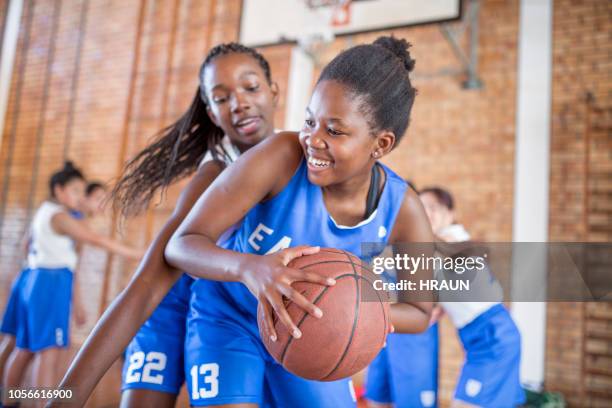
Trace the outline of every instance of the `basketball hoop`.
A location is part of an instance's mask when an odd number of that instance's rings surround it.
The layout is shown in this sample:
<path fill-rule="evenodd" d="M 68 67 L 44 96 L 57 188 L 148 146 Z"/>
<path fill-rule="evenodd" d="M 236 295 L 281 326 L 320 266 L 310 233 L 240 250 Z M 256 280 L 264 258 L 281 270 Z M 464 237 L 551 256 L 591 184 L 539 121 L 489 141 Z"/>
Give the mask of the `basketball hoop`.
<path fill-rule="evenodd" d="M 350 24 L 351 18 L 351 0 L 346 0 L 344 1 L 340 1 L 335 7 L 332 16 L 332 20 L 331 24 L 335 27 L 341 27 Z"/>
<path fill-rule="evenodd" d="M 334 27 L 341 27 L 349 24 L 351 15 L 351 4 L 352 0 L 305 0 L 306 5 L 311 9 L 332 8 L 330 24 Z"/>
<path fill-rule="evenodd" d="M 313 60 L 316 66 L 320 67 L 322 63 L 321 59 L 322 55 L 333 41 L 335 37 L 334 30 L 350 23 L 350 14 L 351 0 L 304 0 L 307 7 L 316 13 L 317 21 L 313 19 L 312 30 L 298 39 L 298 44 L 303 51 Z"/>
<path fill-rule="evenodd" d="M 298 39 L 298 45 L 312 60 L 318 68 L 322 65 L 321 57 L 327 49 L 334 39 L 334 33 L 330 30 L 325 30 L 327 31 L 313 32 Z"/>

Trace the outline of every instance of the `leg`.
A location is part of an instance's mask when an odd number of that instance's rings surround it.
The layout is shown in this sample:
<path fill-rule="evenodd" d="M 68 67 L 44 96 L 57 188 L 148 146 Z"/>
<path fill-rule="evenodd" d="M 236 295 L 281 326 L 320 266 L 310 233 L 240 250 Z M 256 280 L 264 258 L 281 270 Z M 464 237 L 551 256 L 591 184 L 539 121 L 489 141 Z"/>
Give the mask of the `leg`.
<path fill-rule="evenodd" d="M 1 341 L 0 346 L 0 389 L 2 389 L 4 383 L 3 378 L 4 368 L 10 355 L 14 349 L 15 345 L 15 336 L 8 334 L 4 334 Z"/>
<path fill-rule="evenodd" d="M 367 400 L 367 407 L 370 408 L 392 408 L 392 404 L 386 403 L 382 403 L 371 401 L 372 400 Z"/>
<path fill-rule="evenodd" d="M 58 347 L 53 347 L 41 351 L 36 354 L 33 367 L 33 382 L 32 386 L 36 388 L 56 388 L 59 382 L 59 379 L 57 375 L 56 368 L 58 364 L 61 351 Z M 38 407 L 43 407 L 46 401 L 40 400 L 34 405 Z"/>
<path fill-rule="evenodd" d="M 132 407 L 136 408 L 145 406 L 174 407 L 184 379 L 184 355 L 186 318 L 189 311 L 190 286 L 193 280 L 184 275 L 175 285 L 131 341 L 126 350 L 122 376 L 122 387 L 121 408 L 127 408 Z"/>
<path fill-rule="evenodd" d="M 163 392 L 144 389 L 128 389 L 122 392 L 120 408 L 136 408 L 144 406 L 153 406 L 163 408 L 172 408 L 175 406 L 177 395 L 170 393 Z"/>
<path fill-rule="evenodd" d="M 13 388 L 17 388 L 21 385 L 24 374 L 28 364 L 31 360 L 34 354 L 28 350 L 16 348 L 10 355 L 8 359 L 3 377 L 3 382 L 5 389 Z M 2 404 L 9 405 L 7 398 L 5 399 Z"/>

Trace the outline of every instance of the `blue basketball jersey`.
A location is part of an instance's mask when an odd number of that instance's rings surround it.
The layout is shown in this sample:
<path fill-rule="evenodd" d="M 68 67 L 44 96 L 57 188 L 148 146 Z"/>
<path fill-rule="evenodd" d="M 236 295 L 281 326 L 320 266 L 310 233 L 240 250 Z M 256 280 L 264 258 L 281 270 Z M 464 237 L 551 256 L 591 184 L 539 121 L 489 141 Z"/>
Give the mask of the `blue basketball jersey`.
<path fill-rule="evenodd" d="M 233 250 L 244 253 L 265 254 L 272 253 L 285 248 L 306 245 L 335 248 L 345 250 L 359 256 L 361 252 L 361 244 L 367 242 L 387 242 L 388 238 L 404 199 L 407 186 L 406 182 L 386 166 L 382 165 L 387 178 L 377 208 L 370 217 L 354 226 L 344 226 L 337 224 L 326 209 L 321 188 L 311 183 L 307 177 L 307 163 L 303 159 L 296 172 L 286 187 L 272 199 L 258 204 L 247 213 L 241 225 L 234 233 Z M 230 282 L 212 282 L 212 284 L 221 285 L 224 291 L 241 310 L 256 318 L 257 300 L 242 283 Z M 207 298 L 201 299 L 207 303 L 224 302 L 225 296 L 221 299 Z"/>
<path fill-rule="evenodd" d="M 244 284 L 237 282 L 221 282 L 198 279 L 192 286 L 191 306 L 188 318 L 185 356 L 186 364 L 186 375 L 191 405 L 198 406 L 238 403 L 256 403 L 264 406 L 342 408 L 355 406 L 355 395 L 349 379 L 326 382 L 306 380 L 288 372 L 269 355 L 259 337 L 256 314 L 257 301 Z M 222 246 L 244 253 L 265 254 L 289 247 L 307 245 L 338 248 L 360 255 L 362 242 L 386 242 L 403 201 L 407 185 L 400 177 L 383 165 L 386 180 L 377 208 L 369 218 L 352 227 L 338 225 L 332 218 L 325 207 L 321 188 L 308 181 L 306 161 L 304 159 L 289 182 L 282 191 L 270 200 L 256 205 L 249 211 L 232 235 Z"/>

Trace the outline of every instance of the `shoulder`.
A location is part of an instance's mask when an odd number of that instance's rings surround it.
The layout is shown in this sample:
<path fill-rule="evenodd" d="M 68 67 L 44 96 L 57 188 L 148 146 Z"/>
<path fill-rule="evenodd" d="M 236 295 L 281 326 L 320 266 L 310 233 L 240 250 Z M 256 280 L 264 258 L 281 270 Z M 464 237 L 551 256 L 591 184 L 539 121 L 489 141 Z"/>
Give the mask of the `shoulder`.
<path fill-rule="evenodd" d="M 217 175 L 227 167 L 226 163 L 219 160 L 212 159 L 204 161 L 198 166 L 195 175 L 197 177 L 207 175 L 212 173 L 216 173 Z"/>
<path fill-rule="evenodd" d="M 275 150 L 278 155 L 287 154 L 301 158 L 302 154 L 302 148 L 299 139 L 299 132 L 281 131 L 270 137 L 260 144 L 259 146 L 268 150 Z"/>
<path fill-rule="evenodd" d="M 47 200 L 42 203 L 39 208 L 38 211 L 39 214 L 44 214 L 44 217 L 54 217 L 58 215 L 69 216 L 72 218 L 77 218 L 73 217 L 69 210 L 60 204 Z"/>
<path fill-rule="evenodd" d="M 251 163 L 255 159 L 258 168 L 264 168 L 266 167 L 275 169 L 275 172 L 290 171 L 298 166 L 303 156 L 303 152 L 299 140 L 299 133 L 283 131 L 269 137 L 243 154 L 236 163 L 245 162 Z"/>

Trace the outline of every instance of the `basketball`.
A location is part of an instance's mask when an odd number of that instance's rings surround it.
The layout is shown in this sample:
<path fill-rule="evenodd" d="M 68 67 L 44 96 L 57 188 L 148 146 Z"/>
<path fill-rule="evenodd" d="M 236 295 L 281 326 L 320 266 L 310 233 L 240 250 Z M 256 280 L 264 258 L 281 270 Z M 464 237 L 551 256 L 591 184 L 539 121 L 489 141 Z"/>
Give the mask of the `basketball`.
<path fill-rule="evenodd" d="M 293 268 L 307 270 L 337 280 L 334 286 L 325 286 L 304 282 L 296 282 L 292 286 L 323 311 L 323 316 L 319 319 L 312 316 L 296 305 L 290 302 L 286 304 L 289 315 L 302 332 L 302 336 L 299 340 L 294 338 L 274 314 L 274 323 L 277 334 L 277 342 L 272 342 L 265 334 L 261 337 L 267 349 L 273 357 L 289 371 L 303 378 L 321 381 L 331 381 L 351 376 L 365 368 L 376 356 L 384 345 L 389 328 L 389 305 L 385 294 L 374 290 L 372 284 L 374 275 L 366 267 L 358 257 L 347 252 L 323 247 L 318 253 L 297 258 L 288 265 Z M 261 335 L 263 326 L 263 312 L 260 304 L 258 311 L 258 322 Z"/>

